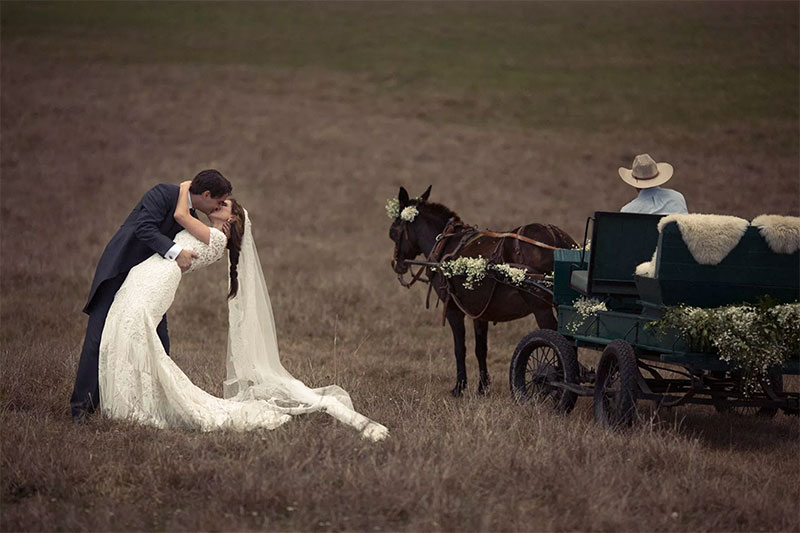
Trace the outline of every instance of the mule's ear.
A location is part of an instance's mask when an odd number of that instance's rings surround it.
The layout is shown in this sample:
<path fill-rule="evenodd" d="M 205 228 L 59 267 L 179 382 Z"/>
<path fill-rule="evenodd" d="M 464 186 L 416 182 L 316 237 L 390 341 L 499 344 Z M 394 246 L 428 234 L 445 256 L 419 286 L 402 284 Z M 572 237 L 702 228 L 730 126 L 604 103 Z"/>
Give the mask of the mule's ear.
<path fill-rule="evenodd" d="M 409 197 L 408 193 L 405 188 L 401 186 L 399 192 L 398 198 L 400 205 L 401 209 L 409 205 Z"/>
<path fill-rule="evenodd" d="M 427 201 L 429 197 L 431 191 L 432 185 L 429 185 L 429 186 L 426 190 L 420 197 L 423 201 Z"/>

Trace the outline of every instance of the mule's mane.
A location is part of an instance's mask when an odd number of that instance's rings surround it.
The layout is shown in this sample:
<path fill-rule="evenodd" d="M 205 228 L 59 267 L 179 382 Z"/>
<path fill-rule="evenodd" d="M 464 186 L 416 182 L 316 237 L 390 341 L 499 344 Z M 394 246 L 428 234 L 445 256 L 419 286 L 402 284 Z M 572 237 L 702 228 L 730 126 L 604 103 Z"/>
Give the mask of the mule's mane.
<path fill-rule="evenodd" d="M 449 208 L 442 204 L 433 202 L 421 202 L 417 207 L 429 214 L 436 216 L 440 216 L 446 220 L 454 218 L 456 222 L 461 222 L 459 215 Z"/>

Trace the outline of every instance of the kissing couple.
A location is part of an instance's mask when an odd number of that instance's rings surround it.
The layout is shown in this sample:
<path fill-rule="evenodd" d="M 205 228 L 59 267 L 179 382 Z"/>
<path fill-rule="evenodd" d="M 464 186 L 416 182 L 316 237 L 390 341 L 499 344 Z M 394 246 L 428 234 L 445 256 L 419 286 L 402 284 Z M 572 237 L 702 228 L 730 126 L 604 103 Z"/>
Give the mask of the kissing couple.
<path fill-rule="evenodd" d="M 157 185 L 147 192 L 106 247 L 100 259 L 84 311 L 89 319 L 71 401 L 73 421 L 79 423 L 98 409 L 113 419 L 127 419 L 158 428 L 186 428 L 200 431 L 274 429 L 299 414 L 321 410 L 360 431 L 362 436 L 377 442 L 388 435 L 387 428 L 355 411 L 348 393 L 337 385 L 312 389 L 293 377 L 280 362 L 273 312 L 251 228 L 250 215 L 236 199 L 230 198 L 232 184 L 217 170 L 203 170 L 189 182 Z M 227 249 L 230 268 L 227 378 L 224 383 L 224 398 L 215 397 L 194 385 L 170 357 L 166 315 L 183 275 L 208 266 L 222 258 Z M 209 216 L 210 227 L 197 218 L 195 209 Z"/>

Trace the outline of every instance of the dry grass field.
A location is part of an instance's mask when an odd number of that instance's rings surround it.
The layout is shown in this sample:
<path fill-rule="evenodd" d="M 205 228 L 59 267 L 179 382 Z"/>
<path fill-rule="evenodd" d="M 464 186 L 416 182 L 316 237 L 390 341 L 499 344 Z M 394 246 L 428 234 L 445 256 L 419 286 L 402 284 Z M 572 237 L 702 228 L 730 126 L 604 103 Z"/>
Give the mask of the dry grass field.
<path fill-rule="evenodd" d="M 596 210 L 616 210 L 634 196 L 615 171 L 642 151 L 673 164 L 677 172 L 670 185 L 684 193 L 691 211 L 754 217 L 762 213 L 799 214 L 798 119 L 798 3 L 489 4 L 237 3 L 2 3 L 0 184 L 1 352 L 0 416 L 2 445 L 0 528 L 4 531 L 115 530 L 524 531 L 543 530 L 708 531 L 800 531 L 800 430 L 798 419 L 779 414 L 773 421 L 716 414 L 711 408 L 690 407 L 656 413 L 641 405 L 641 420 L 630 433 L 607 433 L 593 422 L 590 402 L 582 399 L 570 417 L 559 417 L 538 406 L 514 406 L 506 384 L 513 346 L 536 325 L 532 318 L 489 328 L 489 361 L 494 386 L 488 398 L 474 394 L 477 370 L 468 337 L 470 392 L 459 400 L 449 396 L 455 373 L 450 330 L 440 327 L 440 310 L 424 310 L 424 288 L 400 288 L 389 265 L 392 250 L 383 203 L 403 185 L 416 195 L 433 184 L 432 200 L 451 206 L 468 222 L 501 230 L 534 220 L 555 223 L 580 239 L 587 216 Z M 234 195 L 249 209 L 275 311 L 284 365 L 309 385 L 339 384 L 350 392 L 358 410 L 390 427 L 390 439 L 374 445 L 322 414 L 298 418 L 273 432 L 203 434 L 149 429 L 96 417 L 87 426 L 73 427 L 67 406 L 86 322 L 81 309 L 101 250 L 142 194 L 156 182 L 179 182 L 207 167 L 219 168 L 234 184 Z M 225 371 L 226 268 L 220 264 L 185 278 L 169 316 L 173 358 L 198 385 L 219 395 Z"/>

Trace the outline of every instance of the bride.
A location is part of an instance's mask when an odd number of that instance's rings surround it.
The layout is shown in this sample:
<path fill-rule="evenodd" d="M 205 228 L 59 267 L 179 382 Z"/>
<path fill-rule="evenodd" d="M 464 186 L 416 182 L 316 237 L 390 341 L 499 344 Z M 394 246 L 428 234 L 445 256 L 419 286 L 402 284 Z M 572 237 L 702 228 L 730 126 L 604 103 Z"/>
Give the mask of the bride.
<path fill-rule="evenodd" d="M 157 325 L 172 303 L 182 274 L 177 264 L 156 254 L 131 269 L 112 304 L 103 329 L 99 360 L 99 385 L 102 409 L 112 418 L 133 420 L 160 428 L 181 427 L 206 431 L 227 429 L 240 430 L 276 428 L 297 414 L 322 411 L 359 430 L 365 438 L 377 441 L 388 436 L 388 429 L 355 411 L 348 393 L 336 385 L 312 390 L 294 377 L 280 363 L 273 314 L 247 211 L 233 198 L 209 216 L 212 226 L 207 226 L 189 213 L 188 181 L 181 184 L 175 219 L 184 229 L 174 239 L 176 243 L 197 253 L 189 272 L 205 267 L 222 258 L 227 247 L 229 252 L 230 274 L 227 378 L 224 383 L 224 398 L 218 398 L 195 386 L 166 353 L 156 332 Z"/>

